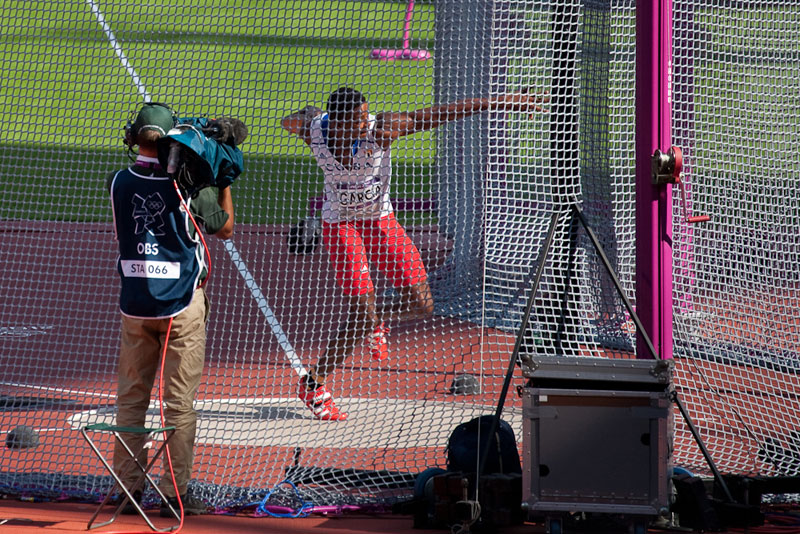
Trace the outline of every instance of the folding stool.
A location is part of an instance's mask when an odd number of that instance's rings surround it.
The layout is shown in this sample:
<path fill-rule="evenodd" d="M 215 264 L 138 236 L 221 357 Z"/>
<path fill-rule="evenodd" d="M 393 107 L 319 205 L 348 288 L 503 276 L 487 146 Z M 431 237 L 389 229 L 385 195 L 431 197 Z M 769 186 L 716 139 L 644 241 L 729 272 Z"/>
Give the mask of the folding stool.
<path fill-rule="evenodd" d="M 114 479 L 115 483 L 87 524 L 87 530 L 108 525 L 115 521 L 126 504 L 130 502 L 152 530 L 159 532 L 167 532 L 177 529 L 180 524 L 180 513 L 169 504 L 167 499 L 149 473 L 151 469 L 162 454 L 175 431 L 175 427 L 152 428 L 138 427 L 123 427 L 101 423 L 86 426 L 81 432 L 91 448 Z M 124 448 L 139 472 L 137 480 L 130 487 L 126 487 L 118 475 L 101 453 L 90 437 L 89 432 L 111 433 Z M 146 481 L 150 485 L 167 505 L 173 515 L 178 522 L 174 525 L 166 528 L 157 528 L 134 498 L 132 494 L 140 488 L 144 494 L 144 485 Z M 143 435 L 159 435 L 164 436 L 154 455 L 145 466 L 141 464 L 136 455 L 122 438 L 121 433 Z M 99 524 L 93 525 L 101 511 L 111 498 L 118 487 L 124 494 L 109 520 Z"/>

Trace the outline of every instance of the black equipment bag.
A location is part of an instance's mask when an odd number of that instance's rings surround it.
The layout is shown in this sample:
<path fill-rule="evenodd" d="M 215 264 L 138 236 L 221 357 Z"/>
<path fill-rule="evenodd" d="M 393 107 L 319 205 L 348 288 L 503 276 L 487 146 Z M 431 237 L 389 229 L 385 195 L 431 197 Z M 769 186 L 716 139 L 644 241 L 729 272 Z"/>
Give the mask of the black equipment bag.
<path fill-rule="evenodd" d="M 466 473 L 477 471 L 478 462 L 481 454 L 489 447 L 486 463 L 482 474 L 500 473 L 505 474 L 522 473 L 521 463 L 516 440 L 513 430 L 507 422 L 500 419 L 494 436 L 488 436 L 495 416 L 489 415 L 484 415 L 461 424 L 456 427 L 449 438 L 447 449 L 447 467 L 450 472 L 460 471 Z M 480 429 L 480 452 L 478 448 L 478 437 Z"/>

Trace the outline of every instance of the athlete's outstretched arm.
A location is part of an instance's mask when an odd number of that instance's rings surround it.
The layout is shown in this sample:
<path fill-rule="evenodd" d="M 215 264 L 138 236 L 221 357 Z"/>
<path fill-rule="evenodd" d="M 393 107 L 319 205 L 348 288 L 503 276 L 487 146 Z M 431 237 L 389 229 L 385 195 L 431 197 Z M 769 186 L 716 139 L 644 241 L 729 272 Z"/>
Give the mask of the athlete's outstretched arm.
<path fill-rule="evenodd" d="M 306 106 L 306 107 L 285 117 L 281 121 L 281 126 L 291 133 L 297 135 L 307 144 L 311 144 L 311 139 L 309 127 L 312 119 L 318 115 L 324 113 L 321 109 L 314 106 Z"/>
<path fill-rule="evenodd" d="M 489 98 L 479 98 L 467 99 L 448 104 L 429 107 L 410 112 L 382 113 L 376 117 L 376 129 L 380 138 L 390 142 L 400 137 L 418 132 L 432 129 L 446 123 L 462 119 L 481 112 L 490 110 L 519 111 L 523 112 L 542 111 L 540 104 L 549 100 L 541 95 L 530 95 L 523 93 L 500 95 Z"/>

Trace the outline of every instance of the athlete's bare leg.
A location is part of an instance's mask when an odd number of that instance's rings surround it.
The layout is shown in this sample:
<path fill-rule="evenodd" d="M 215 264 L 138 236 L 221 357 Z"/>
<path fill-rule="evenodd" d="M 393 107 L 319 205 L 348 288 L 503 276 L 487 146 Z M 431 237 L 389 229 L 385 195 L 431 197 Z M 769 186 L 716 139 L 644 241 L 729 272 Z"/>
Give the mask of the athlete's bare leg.
<path fill-rule="evenodd" d="M 316 366 L 309 373 L 311 379 L 319 385 L 324 384 L 326 377 L 342 364 L 355 348 L 385 320 L 393 319 L 399 322 L 432 316 L 433 310 L 433 300 L 427 279 L 414 285 L 398 288 L 399 296 L 381 307 L 380 314 L 377 309 L 375 291 L 363 295 L 350 297 L 350 305 L 347 319 L 339 328 L 336 334 L 329 342 L 325 352 L 318 361 Z"/>
<path fill-rule="evenodd" d="M 344 362 L 347 356 L 351 354 L 356 346 L 364 340 L 380 323 L 376 308 L 376 296 L 374 290 L 367 294 L 350 297 L 348 317 L 340 326 L 336 334 L 329 342 L 325 352 L 319 359 L 314 369 L 310 371 L 310 377 L 319 385 L 324 384 L 325 378 Z"/>
<path fill-rule="evenodd" d="M 399 322 L 430 317 L 434 313 L 433 299 L 427 278 L 419 283 L 409 286 L 397 288 L 399 296 L 383 303 L 378 311 L 381 321 L 394 321 Z"/>

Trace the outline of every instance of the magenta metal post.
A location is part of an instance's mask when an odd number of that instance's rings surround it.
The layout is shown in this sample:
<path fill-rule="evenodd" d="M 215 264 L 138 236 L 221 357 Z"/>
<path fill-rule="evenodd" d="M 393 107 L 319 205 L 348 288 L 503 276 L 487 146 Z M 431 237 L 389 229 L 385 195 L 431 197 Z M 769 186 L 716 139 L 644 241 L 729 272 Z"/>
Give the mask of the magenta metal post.
<path fill-rule="evenodd" d="M 411 49 L 411 43 L 410 34 L 414 8 L 414 0 L 409 0 L 407 5 L 403 31 L 402 44 L 402 49 L 372 49 L 370 56 L 371 58 L 385 61 L 402 60 L 428 60 L 431 56 L 427 50 L 421 49 Z"/>
<path fill-rule="evenodd" d="M 636 188 L 636 311 L 657 352 L 662 359 L 673 358 L 672 257 L 672 245 L 671 184 L 652 185 L 651 158 L 656 149 L 667 150 L 671 147 L 670 114 L 670 89 L 672 0 L 637 0 L 636 5 Z M 637 358 L 652 358 L 641 336 L 637 335 Z"/>

